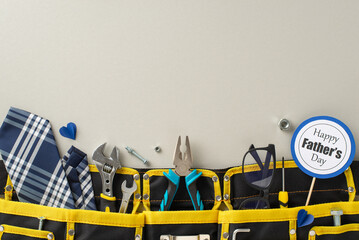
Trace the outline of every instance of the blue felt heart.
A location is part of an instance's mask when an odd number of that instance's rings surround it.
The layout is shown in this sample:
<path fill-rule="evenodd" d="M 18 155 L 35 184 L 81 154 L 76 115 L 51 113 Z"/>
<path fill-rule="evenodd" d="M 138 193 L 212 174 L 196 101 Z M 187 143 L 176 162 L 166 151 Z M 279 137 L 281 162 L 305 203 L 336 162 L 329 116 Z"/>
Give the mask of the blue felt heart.
<path fill-rule="evenodd" d="M 314 216 L 310 214 L 308 214 L 306 210 L 302 209 L 298 212 L 297 219 L 297 226 L 300 227 L 306 226 L 310 224 L 314 221 Z"/>
<path fill-rule="evenodd" d="M 77 128 L 75 123 L 71 122 L 67 124 L 67 127 L 63 126 L 64 127 L 61 127 L 59 131 L 62 136 L 68 138 L 75 140 L 76 136 L 76 132 Z"/>

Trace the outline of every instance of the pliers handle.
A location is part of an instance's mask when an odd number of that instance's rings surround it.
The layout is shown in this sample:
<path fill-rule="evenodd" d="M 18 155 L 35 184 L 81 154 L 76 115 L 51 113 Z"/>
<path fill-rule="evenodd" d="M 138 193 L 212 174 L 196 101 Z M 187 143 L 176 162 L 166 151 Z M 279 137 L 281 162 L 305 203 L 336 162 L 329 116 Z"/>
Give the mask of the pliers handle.
<path fill-rule="evenodd" d="M 163 171 L 164 176 L 168 179 L 168 186 L 160 205 L 160 211 L 165 211 L 169 210 L 175 196 L 177 192 L 180 182 L 180 176 L 178 176 L 175 172 L 170 169 L 168 173 L 164 172 Z M 204 208 L 203 202 L 201 200 L 199 191 L 197 189 L 196 181 L 202 174 L 202 172 L 197 173 L 197 170 L 194 169 L 190 174 L 185 177 L 186 187 L 188 192 L 191 199 L 194 210 L 203 210 Z"/>

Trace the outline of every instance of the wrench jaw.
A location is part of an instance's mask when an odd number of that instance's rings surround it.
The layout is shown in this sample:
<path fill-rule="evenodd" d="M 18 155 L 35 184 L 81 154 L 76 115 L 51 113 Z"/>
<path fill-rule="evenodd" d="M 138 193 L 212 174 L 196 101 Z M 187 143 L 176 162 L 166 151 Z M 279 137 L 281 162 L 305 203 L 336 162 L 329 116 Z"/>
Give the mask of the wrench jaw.
<path fill-rule="evenodd" d="M 119 158 L 119 151 L 117 147 L 114 147 L 110 156 L 111 157 L 106 157 L 103 153 L 104 148 L 106 144 L 105 142 L 104 144 L 100 145 L 94 152 L 92 157 L 95 164 L 98 170 L 102 180 L 102 193 L 107 196 L 109 197 L 113 197 L 113 179 L 117 170 L 121 168 L 121 166 Z"/>

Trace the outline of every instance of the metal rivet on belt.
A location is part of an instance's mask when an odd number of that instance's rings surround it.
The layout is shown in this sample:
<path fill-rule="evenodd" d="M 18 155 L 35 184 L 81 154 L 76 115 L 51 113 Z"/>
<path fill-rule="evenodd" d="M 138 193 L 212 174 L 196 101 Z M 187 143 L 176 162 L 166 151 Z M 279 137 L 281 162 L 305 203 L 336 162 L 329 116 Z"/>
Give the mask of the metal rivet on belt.
<path fill-rule="evenodd" d="M 213 176 L 212 179 L 213 182 L 217 182 L 218 181 L 218 177 L 217 176 Z"/>
<path fill-rule="evenodd" d="M 48 240 L 52 240 L 54 237 L 55 236 L 51 233 L 49 233 L 48 232 L 47 237 Z"/>
<path fill-rule="evenodd" d="M 1 224 L 0 226 L 0 232 L 3 232 L 4 230 L 4 228 Z"/>
<path fill-rule="evenodd" d="M 348 191 L 351 193 L 354 192 L 354 188 L 352 187 L 348 187 Z"/>
<path fill-rule="evenodd" d="M 221 201 L 222 199 L 223 198 L 219 195 L 217 195 L 216 198 L 217 201 Z"/>
<path fill-rule="evenodd" d="M 224 176 L 224 181 L 229 181 L 230 179 L 231 178 L 227 175 Z"/>
<path fill-rule="evenodd" d="M 292 235 L 296 234 L 296 230 L 295 229 L 291 229 L 290 232 L 291 236 Z"/>
<path fill-rule="evenodd" d="M 139 174 L 136 174 L 133 176 L 134 180 L 139 180 L 140 178 Z"/>
<path fill-rule="evenodd" d="M 313 230 L 309 231 L 309 233 L 310 236 L 315 236 L 316 234 L 317 233 Z"/>
<path fill-rule="evenodd" d="M 228 239 L 229 237 L 229 233 L 228 232 L 224 232 L 223 234 L 223 238 Z"/>
<path fill-rule="evenodd" d="M 69 229 L 68 234 L 70 236 L 74 236 L 75 234 L 75 233 L 74 229 Z"/>
<path fill-rule="evenodd" d="M 140 240 L 141 239 L 141 235 L 139 234 L 138 233 L 135 237 L 135 240 Z"/>
<path fill-rule="evenodd" d="M 149 179 L 149 175 L 148 174 L 144 174 L 143 177 L 144 180 L 148 180 Z"/>
<path fill-rule="evenodd" d="M 226 194 L 223 196 L 224 200 L 228 200 L 229 198 L 229 194 Z"/>
<path fill-rule="evenodd" d="M 136 195 L 135 193 L 135 199 L 141 199 L 141 194 L 137 193 Z"/>
<path fill-rule="evenodd" d="M 148 194 L 144 194 L 143 197 L 144 200 L 148 200 L 149 199 L 149 195 Z"/>
<path fill-rule="evenodd" d="M 10 185 L 6 185 L 5 190 L 8 191 L 12 191 L 12 186 Z"/>

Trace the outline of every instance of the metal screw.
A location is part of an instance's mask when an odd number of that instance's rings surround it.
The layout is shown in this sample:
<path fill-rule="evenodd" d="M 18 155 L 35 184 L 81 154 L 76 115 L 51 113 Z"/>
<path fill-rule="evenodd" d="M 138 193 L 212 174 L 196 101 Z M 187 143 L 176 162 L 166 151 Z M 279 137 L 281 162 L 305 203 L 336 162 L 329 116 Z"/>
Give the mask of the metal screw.
<path fill-rule="evenodd" d="M 313 230 L 312 229 L 309 233 L 310 236 L 315 236 L 316 234 L 317 233 Z"/>
<path fill-rule="evenodd" d="M 129 153 L 134 155 L 135 156 L 139 159 L 145 164 L 149 161 L 145 159 L 136 152 L 131 148 L 127 146 L 127 147 L 124 148 L 129 152 Z"/>
<path fill-rule="evenodd" d="M 38 230 L 42 230 L 44 221 L 45 219 L 46 218 L 42 216 L 37 219 L 39 219 L 39 223 Z"/>
<path fill-rule="evenodd" d="M 140 178 L 139 174 L 136 174 L 133 176 L 134 180 L 139 180 Z"/>
<path fill-rule="evenodd" d="M 0 232 L 3 232 L 4 230 L 4 226 L 0 225 Z"/>
<path fill-rule="evenodd" d="M 334 226 L 340 226 L 341 224 L 341 215 L 343 215 L 343 210 L 341 209 L 337 208 L 335 209 L 331 209 L 331 214 L 333 217 L 334 222 Z"/>
<path fill-rule="evenodd" d="M 290 120 L 284 119 L 280 119 L 279 123 L 278 124 L 279 128 L 284 131 L 286 131 L 290 129 L 291 125 L 289 121 Z"/>
<path fill-rule="evenodd" d="M 217 182 L 218 181 L 218 177 L 217 176 L 213 176 L 212 179 L 213 182 Z"/>
<path fill-rule="evenodd" d="M 223 196 L 224 200 L 228 200 L 229 198 L 229 194 L 226 194 Z"/>
<path fill-rule="evenodd" d="M 54 237 L 55 236 L 51 233 L 49 233 L 48 232 L 47 237 L 48 240 L 52 240 Z"/>
<path fill-rule="evenodd" d="M 291 229 L 290 232 L 291 236 L 292 235 L 296 234 L 296 230 L 295 229 Z"/>
<path fill-rule="evenodd" d="M 148 194 L 144 194 L 143 197 L 144 200 L 148 200 L 149 199 L 149 195 Z"/>
<path fill-rule="evenodd" d="M 75 233 L 74 229 L 69 229 L 68 234 L 70 236 L 74 236 L 75 234 Z"/>
<path fill-rule="evenodd" d="M 141 235 L 139 234 L 138 233 L 135 237 L 135 240 L 140 240 L 141 239 Z"/>
<path fill-rule="evenodd" d="M 6 185 L 5 190 L 8 191 L 12 191 L 12 186 L 10 185 Z"/>
<path fill-rule="evenodd" d="M 229 181 L 230 177 L 227 175 L 224 176 L 224 181 Z"/>
<path fill-rule="evenodd" d="M 352 187 L 348 187 L 348 192 L 350 192 L 350 193 L 354 192 L 354 188 Z"/>
<path fill-rule="evenodd" d="M 161 147 L 159 146 L 157 146 L 153 149 L 157 152 L 160 152 L 161 151 Z"/>
<path fill-rule="evenodd" d="M 224 232 L 223 234 L 223 238 L 228 239 L 229 237 L 229 233 L 228 232 Z"/>
<path fill-rule="evenodd" d="M 219 195 L 218 195 L 215 197 L 217 201 L 221 201 L 222 199 L 223 198 Z"/>
<path fill-rule="evenodd" d="M 149 175 L 148 174 L 144 174 L 143 177 L 144 180 L 148 180 L 149 179 Z"/>
<path fill-rule="evenodd" d="M 135 199 L 141 199 L 141 194 L 137 193 L 136 195 L 135 193 Z"/>

